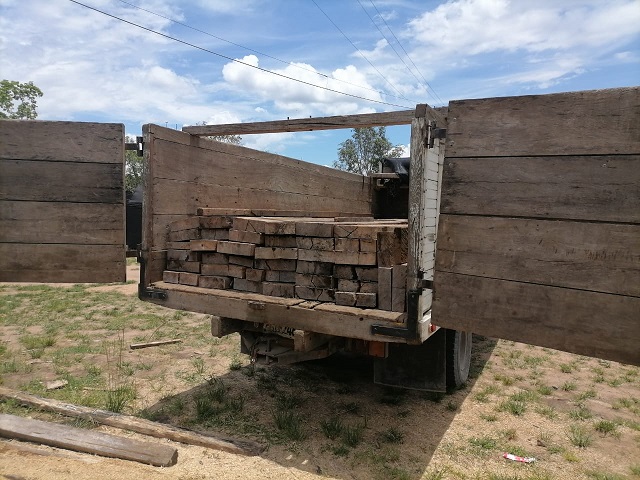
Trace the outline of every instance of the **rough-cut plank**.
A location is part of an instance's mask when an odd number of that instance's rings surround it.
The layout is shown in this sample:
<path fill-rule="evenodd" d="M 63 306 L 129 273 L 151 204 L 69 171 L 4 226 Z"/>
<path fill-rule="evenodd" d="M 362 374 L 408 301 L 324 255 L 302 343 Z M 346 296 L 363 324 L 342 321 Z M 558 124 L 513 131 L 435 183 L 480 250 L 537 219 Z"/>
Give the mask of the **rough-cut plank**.
<path fill-rule="evenodd" d="M 217 250 L 218 240 L 190 240 L 190 250 L 198 252 L 204 251 L 209 252 L 214 252 Z"/>
<path fill-rule="evenodd" d="M 229 255 L 216 252 L 206 252 L 202 254 L 201 260 L 203 264 L 218 264 L 225 265 L 229 263 Z"/>
<path fill-rule="evenodd" d="M 272 270 L 292 272 L 296 272 L 296 261 L 294 260 L 281 259 L 269 260 L 261 260 L 259 259 L 255 261 L 255 268 L 266 270 Z"/>
<path fill-rule="evenodd" d="M 264 234 L 255 232 L 231 229 L 229 231 L 228 238 L 230 241 L 248 243 L 253 243 L 257 245 L 262 245 L 264 242 Z"/>
<path fill-rule="evenodd" d="M 202 263 L 200 267 L 200 272 L 202 275 L 213 276 L 229 276 L 229 264 L 227 263 L 222 264 L 206 263 Z M 175 283 L 174 281 L 170 283 Z"/>
<path fill-rule="evenodd" d="M 177 461 L 178 455 L 177 449 L 166 445 L 154 444 L 74 427 L 0 413 L 0 436 L 24 441 L 28 441 L 65 449 L 132 461 L 157 466 L 166 467 L 174 465 Z"/>
<path fill-rule="evenodd" d="M 195 273 L 200 273 L 201 263 L 199 262 L 191 261 L 171 260 L 167 260 L 166 263 L 167 269 Z"/>
<path fill-rule="evenodd" d="M 283 165 L 263 160 L 259 155 L 243 156 L 234 156 L 231 162 L 228 155 L 165 141 L 156 141 L 163 158 L 172 158 L 172 162 L 159 162 L 157 166 L 157 177 L 185 182 L 208 185 L 212 187 L 241 187 L 248 190 L 265 190 L 344 199 L 356 199 L 362 196 L 363 189 L 370 193 L 370 180 L 354 174 L 341 178 L 320 175 L 306 168 L 304 163 L 293 165 Z M 232 208 L 247 208 L 285 210 L 301 210 L 294 206 L 284 208 L 274 207 L 264 204 L 257 204 L 252 206 L 239 205 Z M 337 210 L 324 204 L 318 204 L 311 208 L 317 210 L 319 205 L 324 209 L 331 211 Z M 198 207 L 217 207 L 214 205 L 207 205 L 203 203 Z M 241 179 L 238 178 L 238 170 L 243 172 Z M 298 176 L 304 176 L 304 181 L 301 180 Z M 197 213 L 195 208 L 191 213 Z"/>
<path fill-rule="evenodd" d="M 298 252 L 298 261 L 312 262 L 331 263 L 335 263 L 336 255 L 337 252 L 333 251 L 311 250 L 300 249 Z M 358 255 L 356 253 L 349 255 Z"/>
<path fill-rule="evenodd" d="M 179 282 L 179 278 L 180 272 L 176 271 L 172 271 L 166 270 L 163 273 L 163 277 L 162 277 L 164 282 L 178 284 Z"/>
<path fill-rule="evenodd" d="M 398 222 L 372 223 L 369 224 L 359 223 L 351 224 L 334 224 L 334 234 L 336 237 L 365 239 L 372 240 L 376 240 L 379 232 L 392 232 L 403 229 L 408 229 L 406 221 L 402 221 Z"/>
<path fill-rule="evenodd" d="M 335 247 L 334 247 L 336 251 L 351 252 L 356 252 L 360 251 L 360 240 L 356 238 L 350 239 L 352 238 L 335 238 Z"/>
<path fill-rule="evenodd" d="M 265 273 L 266 271 L 261 269 L 247 268 L 245 274 L 245 278 L 250 281 L 259 282 L 264 281 L 265 279 Z"/>
<path fill-rule="evenodd" d="M 174 231 L 170 231 L 167 236 L 168 241 L 170 242 L 185 241 L 189 241 L 193 239 L 199 239 L 201 236 L 201 231 L 197 228 L 191 229 Z"/>
<path fill-rule="evenodd" d="M 375 308 L 377 303 L 377 293 L 371 293 L 359 292 L 355 294 L 356 298 L 356 302 L 355 306 L 358 307 L 371 308 Z"/>
<path fill-rule="evenodd" d="M 262 293 L 263 286 L 263 282 L 253 282 L 245 279 L 235 278 L 233 284 L 233 289 L 241 291 L 255 293 Z"/>
<path fill-rule="evenodd" d="M 255 250 L 255 258 L 268 260 L 273 259 L 283 259 L 294 260 L 298 258 L 298 249 L 296 248 L 265 247 L 257 247 Z"/>
<path fill-rule="evenodd" d="M 230 264 L 228 267 L 228 275 L 237 279 L 242 279 L 246 278 L 246 273 L 247 267 L 239 265 Z"/>
<path fill-rule="evenodd" d="M 441 213 L 553 218 L 635 223 L 640 223 L 640 155 L 609 155 L 601 156 L 447 158 L 444 163 L 443 184 L 441 207 Z"/>
<path fill-rule="evenodd" d="M 0 120 L 0 157 L 6 159 L 35 160 L 69 161 L 78 162 L 123 164 L 124 158 L 124 124 L 103 123 L 6 120 Z"/>
<path fill-rule="evenodd" d="M 233 222 L 233 216 L 199 216 L 199 226 L 204 229 L 227 229 L 231 227 Z"/>
<path fill-rule="evenodd" d="M 369 239 L 359 239 L 359 249 L 361 252 L 365 252 L 369 253 L 372 252 L 376 253 L 378 249 L 378 245 L 377 240 Z"/>
<path fill-rule="evenodd" d="M 334 280 L 332 276 L 321 275 L 307 274 L 301 274 L 297 273 L 295 277 L 295 281 L 296 285 L 318 288 L 334 288 Z"/>
<path fill-rule="evenodd" d="M 183 127 L 182 131 L 196 136 L 261 134 L 265 133 L 292 132 L 319 130 L 353 128 L 361 128 L 375 126 L 385 126 L 410 124 L 415 115 L 415 110 L 406 110 L 402 111 L 323 117 L 246 123 L 192 126 Z"/>
<path fill-rule="evenodd" d="M 169 223 L 168 227 L 169 231 L 175 232 L 185 230 L 191 230 L 196 229 L 201 227 L 201 222 L 200 217 L 194 216 L 189 216 Z"/>
<path fill-rule="evenodd" d="M 0 212 L 0 242 L 31 243 L 71 243 L 89 245 L 124 245 L 123 218 L 123 204 L 41 202 L 21 201 L 2 201 Z"/>
<path fill-rule="evenodd" d="M 374 267 L 355 267 L 355 272 L 358 279 L 363 282 L 378 282 L 378 269 Z"/>
<path fill-rule="evenodd" d="M 284 283 L 295 283 L 296 279 L 296 272 L 289 271 L 269 270 L 265 270 L 265 280 L 269 282 Z"/>
<path fill-rule="evenodd" d="M 383 267 L 387 267 L 408 262 L 409 237 L 409 233 L 408 229 L 397 228 L 392 231 L 382 232 L 378 233 L 377 238 L 377 265 Z"/>
<path fill-rule="evenodd" d="M 335 301 L 336 305 L 350 306 L 355 307 L 356 305 L 356 293 L 349 291 L 335 291 Z"/>
<path fill-rule="evenodd" d="M 358 292 L 360 288 L 360 282 L 356 280 L 337 279 L 337 285 L 336 290 L 343 292 Z M 355 296 L 354 299 L 354 304 L 351 306 L 355 306 Z"/>
<path fill-rule="evenodd" d="M 355 280 L 357 279 L 357 275 L 354 266 L 350 265 L 334 265 L 333 270 L 333 274 L 335 277 L 340 279 Z"/>
<path fill-rule="evenodd" d="M 207 229 L 204 228 L 200 230 L 200 234 L 199 238 L 206 240 L 222 240 L 226 241 L 230 240 L 229 235 L 229 230 L 225 228 L 219 228 L 211 229 L 207 228 Z"/>
<path fill-rule="evenodd" d="M 303 274 L 332 275 L 333 273 L 333 264 L 324 262 L 311 262 L 299 260 L 296 266 L 296 272 Z"/>
<path fill-rule="evenodd" d="M 231 288 L 232 283 L 232 279 L 226 276 L 210 276 L 200 275 L 198 282 L 199 287 L 215 289 L 226 289 Z"/>
<path fill-rule="evenodd" d="M 302 249 L 318 250 L 333 251 L 335 247 L 334 237 L 329 238 L 317 237 L 301 237 L 296 237 L 296 242 L 297 248 Z"/>
<path fill-rule="evenodd" d="M 334 252 L 334 261 L 336 264 L 351 265 L 369 265 L 371 266 L 376 265 L 376 252 L 360 252 L 356 254 L 348 252 Z"/>
<path fill-rule="evenodd" d="M 140 343 L 130 344 L 130 349 L 133 350 L 146 348 L 180 343 L 183 341 L 180 339 L 172 339 L 168 340 L 163 340 Z"/>
<path fill-rule="evenodd" d="M 335 301 L 335 292 L 333 289 L 321 288 L 314 288 L 303 286 L 295 285 L 295 293 L 296 297 L 308 300 L 312 300 L 326 302 L 331 302 Z"/>
<path fill-rule="evenodd" d="M 452 215 L 442 215 L 440 220 L 438 254 L 436 260 L 436 270 L 508 280 L 520 281 L 618 294 L 640 296 L 640 225 L 598 223 Z"/>
<path fill-rule="evenodd" d="M 217 244 L 217 252 L 222 253 L 233 255 L 244 256 L 250 257 L 254 255 L 256 248 L 255 244 L 225 241 L 219 241 Z"/>
<path fill-rule="evenodd" d="M 124 203 L 122 183 L 124 167 L 122 163 L 89 163 L 65 162 L 10 160 L 0 159 L 0 200 L 44 201 L 51 202 L 87 202 L 89 198 L 94 203 Z M 70 179 L 73 179 L 73 187 L 70 189 Z"/>
<path fill-rule="evenodd" d="M 140 418 L 92 408 L 64 403 L 53 399 L 47 399 L 16 391 L 0 386 L 0 398 L 14 400 L 21 404 L 60 414 L 139 433 L 158 438 L 164 438 L 178 442 L 219 450 L 242 455 L 259 455 L 265 448 L 254 442 L 199 434 L 194 432 Z M 184 288 L 195 288 L 193 287 L 180 287 Z"/>
<path fill-rule="evenodd" d="M 640 365 L 640 325 L 638 314 L 640 310 L 640 298 L 478 277 L 436 271 L 432 322 L 439 326 L 468 331 L 488 336 L 507 339 L 630 364 Z"/>
<path fill-rule="evenodd" d="M 295 236 L 266 235 L 264 238 L 264 245 L 268 247 L 297 248 L 297 241 Z"/>
<path fill-rule="evenodd" d="M 183 285 L 197 286 L 198 285 L 199 275 L 198 273 L 184 272 L 180 272 L 179 277 L 179 283 Z"/>
<path fill-rule="evenodd" d="M 325 219 L 324 221 L 312 222 L 297 222 L 295 226 L 295 233 L 297 236 L 308 237 L 333 237 L 333 219 Z"/>
<path fill-rule="evenodd" d="M 279 326 L 284 326 L 297 329 L 366 340 L 383 340 L 391 342 L 404 342 L 404 340 L 396 337 L 383 337 L 371 334 L 371 326 L 375 324 L 386 326 L 396 326 L 404 321 L 406 315 L 395 312 L 388 312 L 376 309 L 364 310 L 359 308 L 338 306 L 330 303 L 319 305 L 313 309 L 297 307 L 299 299 L 282 298 L 228 290 L 212 290 L 157 282 L 156 287 L 169 291 L 167 300 L 152 299 L 149 301 L 171 308 L 216 315 L 236 319 Z M 265 305 L 263 309 L 251 308 L 250 301 Z"/>
<path fill-rule="evenodd" d="M 0 243 L 0 281 L 37 282 L 47 281 L 81 283 L 91 283 L 122 282 L 126 281 L 126 261 L 124 244 L 118 245 L 102 245 L 98 247 L 91 245 L 63 244 L 34 244 Z"/>
<path fill-rule="evenodd" d="M 294 285 L 290 283 L 274 282 L 262 282 L 262 293 L 266 295 L 284 298 L 295 298 L 295 292 Z"/>
<path fill-rule="evenodd" d="M 249 256 L 229 255 L 228 258 L 230 265 L 237 265 L 249 268 L 254 268 L 254 258 Z"/>
<path fill-rule="evenodd" d="M 378 307 L 383 310 L 391 311 L 392 305 L 392 277 L 393 267 L 380 267 L 378 270 Z"/>
<path fill-rule="evenodd" d="M 466 157 L 477 156 L 479 152 L 486 156 L 572 155 L 640 154 L 640 87 L 631 87 L 555 94 L 454 101 L 449 103 L 447 139 L 447 157 Z"/>

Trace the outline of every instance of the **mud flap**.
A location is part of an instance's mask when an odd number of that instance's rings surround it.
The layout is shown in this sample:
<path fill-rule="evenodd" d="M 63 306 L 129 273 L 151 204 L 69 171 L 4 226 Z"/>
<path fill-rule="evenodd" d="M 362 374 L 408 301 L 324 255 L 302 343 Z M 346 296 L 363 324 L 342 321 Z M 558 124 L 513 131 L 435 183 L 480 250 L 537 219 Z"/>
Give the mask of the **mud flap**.
<path fill-rule="evenodd" d="M 374 382 L 377 384 L 424 391 L 441 392 L 446 392 L 446 333 L 445 329 L 441 329 L 420 345 L 396 344 L 388 344 L 388 358 L 374 360 Z"/>

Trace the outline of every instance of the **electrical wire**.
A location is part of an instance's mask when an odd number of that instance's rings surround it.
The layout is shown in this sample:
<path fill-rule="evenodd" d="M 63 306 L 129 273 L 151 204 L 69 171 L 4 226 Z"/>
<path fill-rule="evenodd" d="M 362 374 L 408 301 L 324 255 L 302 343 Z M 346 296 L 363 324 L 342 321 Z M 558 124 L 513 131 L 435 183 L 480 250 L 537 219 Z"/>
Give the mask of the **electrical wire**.
<path fill-rule="evenodd" d="M 393 51 L 410 73 L 416 80 L 420 85 L 422 82 L 416 75 L 413 71 L 398 52 L 396 49 L 386 36 L 382 30 L 374 20 L 373 18 L 363 5 L 360 0 L 356 0 L 362 9 L 369 18 L 379 32 L 387 43 L 392 49 Z"/>
<path fill-rule="evenodd" d="M 311 0 L 316 6 L 334 26 L 345 38 L 354 48 L 361 56 L 365 60 L 369 63 L 369 64 L 380 76 L 388 85 L 390 85 L 404 100 L 411 101 L 401 93 L 372 63 L 340 28 L 328 15 L 318 4 L 315 0 Z"/>
<path fill-rule="evenodd" d="M 400 47 L 403 51 L 422 79 L 424 83 L 433 93 L 442 106 L 446 104 L 425 78 L 422 74 L 420 70 L 415 63 L 403 46 L 382 15 L 374 3 L 373 0 L 369 0 L 371 4 L 374 8 L 382 20 L 389 31 L 393 36 Z"/>
<path fill-rule="evenodd" d="M 124 4 L 139 10 L 169 21 L 176 24 L 211 37 L 215 39 L 246 50 L 282 63 L 317 75 L 327 79 L 370 91 L 385 95 L 389 97 L 408 100 L 406 98 L 393 95 L 383 91 L 353 83 L 345 80 L 339 79 L 327 74 L 321 72 L 314 69 L 306 68 L 298 64 L 285 60 L 279 58 L 223 38 L 206 31 L 197 28 L 175 19 L 141 7 L 124 0 L 117 0 Z"/>
<path fill-rule="evenodd" d="M 242 65 L 253 68 L 260 71 L 303 84 L 342 95 L 384 105 L 409 109 L 413 108 L 405 105 L 401 105 L 368 98 L 333 89 L 295 78 L 254 65 L 242 61 L 188 42 L 152 29 L 101 10 L 97 8 L 87 5 L 76 0 L 68 0 L 71 2 L 109 17 L 139 28 L 149 32 L 191 47 L 217 56 Z"/>

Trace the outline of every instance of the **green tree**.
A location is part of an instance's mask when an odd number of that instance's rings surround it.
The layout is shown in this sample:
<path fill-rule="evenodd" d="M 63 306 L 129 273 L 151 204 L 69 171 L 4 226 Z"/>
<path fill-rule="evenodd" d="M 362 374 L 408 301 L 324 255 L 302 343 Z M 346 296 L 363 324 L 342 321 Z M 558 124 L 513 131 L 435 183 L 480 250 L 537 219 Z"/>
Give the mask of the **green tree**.
<path fill-rule="evenodd" d="M 43 96 L 43 92 L 36 86 L 31 81 L 27 83 L 21 83 L 16 81 L 2 80 L 0 83 L 0 118 L 9 119 L 33 119 L 37 118 L 37 98 Z"/>
<path fill-rule="evenodd" d="M 143 157 L 138 156 L 137 151 L 131 150 L 125 150 L 125 187 L 127 191 L 132 192 L 142 183 L 143 178 L 144 166 Z M 126 135 L 126 143 L 136 143 L 136 138 Z"/>
<path fill-rule="evenodd" d="M 377 171 L 379 162 L 386 157 L 396 158 L 402 156 L 403 148 L 400 146 L 394 146 L 386 137 L 386 131 L 385 127 L 367 127 L 353 129 L 352 134 L 352 138 L 346 140 L 339 145 L 338 154 L 338 160 L 334 162 L 334 167 L 343 170 L 364 175 Z"/>
<path fill-rule="evenodd" d="M 236 145 L 242 145 L 242 137 L 238 135 L 213 135 L 211 136 L 206 136 L 205 138 L 221 142 L 228 143 Z M 208 124 L 204 121 L 195 124 L 198 126 L 205 126 Z"/>

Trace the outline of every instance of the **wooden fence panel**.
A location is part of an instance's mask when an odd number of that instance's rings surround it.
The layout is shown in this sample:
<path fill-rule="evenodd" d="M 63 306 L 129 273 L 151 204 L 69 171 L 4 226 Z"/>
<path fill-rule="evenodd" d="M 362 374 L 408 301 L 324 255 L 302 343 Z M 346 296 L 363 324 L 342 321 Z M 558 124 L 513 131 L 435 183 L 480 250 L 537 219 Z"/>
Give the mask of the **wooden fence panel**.
<path fill-rule="evenodd" d="M 0 124 L 0 281 L 57 282 L 113 282 L 126 280 L 125 247 L 124 144 L 124 125 L 118 124 L 2 120 Z"/>

